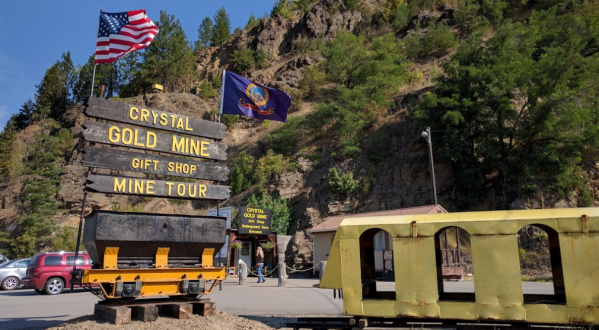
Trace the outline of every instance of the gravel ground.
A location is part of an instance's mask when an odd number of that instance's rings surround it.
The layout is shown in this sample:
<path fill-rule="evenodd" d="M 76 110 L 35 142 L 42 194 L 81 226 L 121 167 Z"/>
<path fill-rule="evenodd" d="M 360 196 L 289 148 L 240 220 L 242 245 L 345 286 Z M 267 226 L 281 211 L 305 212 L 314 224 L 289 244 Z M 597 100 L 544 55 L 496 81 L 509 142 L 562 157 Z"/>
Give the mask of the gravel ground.
<path fill-rule="evenodd" d="M 205 317 L 196 315 L 192 315 L 191 319 L 182 320 L 160 316 L 155 322 L 145 322 L 133 321 L 127 325 L 114 325 L 107 323 L 99 323 L 92 317 L 82 317 L 49 329 L 54 330 L 113 330 L 117 329 L 122 330 L 138 329 L 143 330 L 147 329 L 158 330 L 185 330 L 189 329 L 200 330 L 269 330 L 273 328 L 259 321 L 261 318 L 264 323 L 281 324 L 278 328 L 285 325 L 286 319 L 281 322 L 277 322 L 277 317 L 270 318 L 266 317 L 256 318 L 252 317 L 248 318 L 235 316 L 222 312 L 217 315 Z"/>

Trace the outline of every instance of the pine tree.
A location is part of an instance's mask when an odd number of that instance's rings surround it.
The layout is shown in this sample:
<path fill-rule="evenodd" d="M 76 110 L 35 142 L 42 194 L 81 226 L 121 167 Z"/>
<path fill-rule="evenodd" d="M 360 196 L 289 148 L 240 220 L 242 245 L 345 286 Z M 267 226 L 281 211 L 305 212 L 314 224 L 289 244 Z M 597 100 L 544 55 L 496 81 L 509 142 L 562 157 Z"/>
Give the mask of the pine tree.
<path fill-rule="evenodd" d="M 31 98 L 23 104 L 15 118 L 16 125 L 18 130 L 20 130 L 30 125 L 32 121 L 33 115 L 36 108 L 35 104 Z"/>
<path fill-rule="evenodd" d="M 213 19 L 214 21 L 211 43 L 212 46 L 219 46 L 230 38 L 230 19 L 223 6 L 216 12 Z"/>
<path fill-rule="evenodd" d="M 198 29 L 198 40 L 196 44 L 196 50 L 198 50 L 202 48 L 205 48 L 210 46 L 210 42 L 212 38 L 213 26 L 212 19 L 211 21 L 210 17 L 205 17 L 200 26 Z"/>
<path fill-rule="evenodd" d="M 34 115 L 35 119 L 42 119 L 50 117 L 60 121 L 62 113 L 72 104 L 72 92 L 75 79 L 75 68 L 70 56 L 70 52 L 67 53 L 62 55 L 61 61 L 57 61 L 54 65 L 47 70 L 45 75 L 40 84 L 36 85 L 37 91 L 35 96 L 36 110 Z"/>
<path fill-rule="evenodd" d="M 193 50 L 181 26 L 180 22 L 174 15 L 170 15 L 165 11 L 161 11 L 160 19 L 157 25 L 160 29 L 160 32 L 143 54 L 142 72 L 145 83 L 161 83 L 167 92 L 182 91 L 191 85 L 195 72 L 195 58 Z"/>
<path fill-rule="evenodd" d="M 145 89 L 149 88 L 149 84 L 145 83 L 141 70 L 142 61 L 141 52 L 132 52 L 119 59 L 119 69 L 121 80 L 121 85 L 117 94 L 121 97 L 131 97 L 136 96 Z"/>
<path fill-rule="evenodd" d="M 253 12 L 252 12 L 249 19 L 247 25 L 246 23 L 245 29 L 248 30 L 252 28 L 258 24 L 260 20 L 256 19 Z"/>

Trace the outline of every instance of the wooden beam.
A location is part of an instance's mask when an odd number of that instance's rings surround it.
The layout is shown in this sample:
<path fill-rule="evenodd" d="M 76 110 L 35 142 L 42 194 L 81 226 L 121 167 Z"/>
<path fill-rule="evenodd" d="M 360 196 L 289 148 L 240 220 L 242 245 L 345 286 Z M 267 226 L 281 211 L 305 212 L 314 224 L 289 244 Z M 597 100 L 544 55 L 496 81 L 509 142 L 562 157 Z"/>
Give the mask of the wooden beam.
<path fill-rule="evenodd" d="M 85 114 L 89 116 L 131 124 L 174 132 L 222 140 L 226 135 L 225 131 L 227 127 L 223 124 L 158 110 L 148 109 L 142 106 L 135 106 L 115 101 L 107 100 L 95 97 L 89 97 L 86 103 L 88 107 L 85 110 Z"/>
<path fill-rule="evenodd" d="M 184 177 L 199 179 L 219 181 L 224 181 L 228 180 L 229 170 L 224 164 L 209 162 L 204 162 L 175 157 L 139 153 L 120 150 L 113 148 L 99 148 L 85 147 L 83 158 L 81 162 L 83 166 L 144 173 Z"/>
<path fill-rule="evenodd" d="M 95 142 L 119 146 L 130 147 L 139 149 L 157 151 L 181 155 L 211 159 L 222 160 L 227 160 L 226 149 L 228 147 L 224 144 L 203 139 L 172 134 L 159 133 L 148 130 L 98 122 L 86 121 L 81 125 L 85 128 L 83 135 L 85 140 L 91 142 Z"/>

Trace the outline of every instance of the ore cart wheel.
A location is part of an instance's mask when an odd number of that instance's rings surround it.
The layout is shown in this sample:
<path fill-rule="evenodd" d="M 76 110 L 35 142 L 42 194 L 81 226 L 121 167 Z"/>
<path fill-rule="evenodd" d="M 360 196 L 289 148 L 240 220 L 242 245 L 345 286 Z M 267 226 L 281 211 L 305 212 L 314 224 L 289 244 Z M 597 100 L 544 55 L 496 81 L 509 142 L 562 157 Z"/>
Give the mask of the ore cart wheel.
<path fill-rule="evenodd" d="M 53 277 L 48 280 L 45 285 L 45 292 L 48 294 L 53 295 L 57 295 L 61 293 L 63 291 L 64 287 L 64 282 L 61 278 Z"/>

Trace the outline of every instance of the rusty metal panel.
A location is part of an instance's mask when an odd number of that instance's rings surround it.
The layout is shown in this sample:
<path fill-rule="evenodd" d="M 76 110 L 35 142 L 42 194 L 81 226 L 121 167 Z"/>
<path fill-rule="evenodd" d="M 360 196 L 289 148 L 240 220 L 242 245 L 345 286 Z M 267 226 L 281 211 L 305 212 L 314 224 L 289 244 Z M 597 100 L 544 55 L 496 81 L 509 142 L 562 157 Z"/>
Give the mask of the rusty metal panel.
<path fill-rule="evenodd" d="M 397 295 L 397 315 L 412 317 L 418 316 L 435 318 L 440 317 L 440 312 L 438 304 L 438 295 L 436 281 L 435 245 L 433 237 L 411 238 L 405 238 L 394 238 L 393 246 L 395 263 L 394 266 L 396 281 Z"/>
<path fill-rule="evenodd" d="M 561 258 L 564 271 L 564 279 L 566 290 L 566 299 L 568 306 L 584 308 L 599 308 L 599 233 L 584 234 L 578 233 L 561 234 L 560 236 Z"/>
<path fill-rule="evenodd" d="M 364 314 L 367 315 L 377 317 L 384 317 L 389 315 L 393 315 L 395 312 L 394 304 L 395 306 L 395 300 L 382 300 L 370 299 L 363 302 L 363 306 Z"/>
<path fill-rule="evenodd" d="M 517 320 L 524 320 L 526 316 L 523 306 L 523 298 L 517 238 L 515 234 L 512 235 L 471 236 L 472 258 L 477 309 L 479 318 L 486 319 Z"/>
<path fill-rule="evenodd" d="M 566 323 L 568 320 L 568 307 L 564 305 L 550 304 L 526 304 L 524 305 L 526 312 L 526 321 L 534 323 L 544 323 L 553 324 Z"/>
<path fill-rule="evenodd" d="M 319 288 L 342 289 L 341 281 L 342 275 L 340 247 L 340 237 L 339 232 L 334 238 L 329 255 L 327 262 L 327 266 L 323 275 L 320 281 Z"/>
<path fill-rule="evenodd" d="M 341 278 L 343 293 L 343 297 L 344 313 L 352 315 L 364 315 L 362 299 L 362 287 L 361 274 L 360 253 L 359 242 L 357 245 L 355 241 L 359 241 L 359 235 L 356 239 L 347 239 L 341 238 L 340 242 L 341 260 L 342 278 Z"/>
<path fill-rule="evenodd" d="M 440 318 L 451 319 L 474 320 L 478 319 L 477 318 L 476 307 L 475 303 L 467 302 L 441 301 L 443 302 L 439 302 L 440 310 Z"/>

